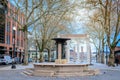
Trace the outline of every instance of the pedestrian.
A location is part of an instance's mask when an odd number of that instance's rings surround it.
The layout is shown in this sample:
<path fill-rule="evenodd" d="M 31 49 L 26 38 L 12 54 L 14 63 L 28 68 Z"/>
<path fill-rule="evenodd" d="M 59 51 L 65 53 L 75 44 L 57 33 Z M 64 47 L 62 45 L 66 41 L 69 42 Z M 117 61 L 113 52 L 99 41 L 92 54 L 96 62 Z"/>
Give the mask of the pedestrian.
<path fill-rule="evenodd" d="M 116 66 L 118 66 L 119 62 L 119 60 L 120 59 L 116 58 L 115 59 Z"/>

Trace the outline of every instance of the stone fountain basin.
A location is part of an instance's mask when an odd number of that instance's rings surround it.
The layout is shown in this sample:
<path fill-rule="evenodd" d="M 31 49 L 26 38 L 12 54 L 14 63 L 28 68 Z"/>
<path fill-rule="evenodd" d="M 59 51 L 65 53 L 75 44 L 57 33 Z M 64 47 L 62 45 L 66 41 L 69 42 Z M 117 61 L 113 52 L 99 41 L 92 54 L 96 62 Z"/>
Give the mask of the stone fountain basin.
<path fill-rule="evenodd" d="M 56 76 L 54 77 L 59 76 L 78 76 L 93 75 L 98 74 L 98 70 L 96 73 L 96 70 L 94 70 L 88 69 L 88 64 L 63 64 L 49 63 L 35 63 L 34 66 L 34 70 L 32 74 L 32 75 L 37 76 Z"/>

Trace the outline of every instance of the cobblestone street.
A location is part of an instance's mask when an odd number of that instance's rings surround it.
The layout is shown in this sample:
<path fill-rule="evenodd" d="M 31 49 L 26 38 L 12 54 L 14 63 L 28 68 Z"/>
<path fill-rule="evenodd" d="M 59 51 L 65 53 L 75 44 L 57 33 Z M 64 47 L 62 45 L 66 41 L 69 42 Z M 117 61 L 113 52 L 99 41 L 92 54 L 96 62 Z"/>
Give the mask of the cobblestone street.
<path fill-rule="evenodd" d="M 103 70 L 105 71 L 101 70 L 101 74 L 93 76 L 89 76 L 79 77 L 42 77 L 28 76 L 24 74 L 23 75 L 23 70 L 0 70 L 0 80 L 120 80 L 120 71 L 116 70 Z"/>

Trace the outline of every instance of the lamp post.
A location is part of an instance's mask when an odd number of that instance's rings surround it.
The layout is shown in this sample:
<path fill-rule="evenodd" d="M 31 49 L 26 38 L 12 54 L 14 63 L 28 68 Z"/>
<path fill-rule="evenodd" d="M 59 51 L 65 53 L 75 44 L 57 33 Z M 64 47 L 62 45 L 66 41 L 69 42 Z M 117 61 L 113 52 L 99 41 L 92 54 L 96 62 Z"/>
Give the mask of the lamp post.
<path fill-rule="evenodd" d="M 15 59 L 14 61 L 15 55 L 15 35 L 16 27 L 13 27 L 13 56 L 12 67 L 10 68 L 15 69 L 16 68 L 15 63 Z"/>
<path fill-rule="evenodd" d="M 37 62 L 37 42 L 36 44 L 36 64 Z"/>
<path fill-rule="evenodd" d="M 108 61 L 107 60 L 107 44 L 106 47 L 106 65 Z"/>

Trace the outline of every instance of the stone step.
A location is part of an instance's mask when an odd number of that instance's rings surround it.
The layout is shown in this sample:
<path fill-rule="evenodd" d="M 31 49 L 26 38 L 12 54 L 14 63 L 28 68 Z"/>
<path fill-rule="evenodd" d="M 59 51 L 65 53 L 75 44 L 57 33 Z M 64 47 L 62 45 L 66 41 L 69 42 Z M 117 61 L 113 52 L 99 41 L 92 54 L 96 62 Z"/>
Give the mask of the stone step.
<path fill-rule="evenodd" d="M 54 71 L 50 70 L 35 70 L 33 73 L 34 76 L 53 76 L 54 75 Z"/>
<path fill-rule="evenodd" d="M 63 77 L 72 76 L 70 77 L 75 76 L 85 76 L 92 75 L 94 74 L 90 74 L 87 72 L 82 72 L 76 73 L 78 72 L 74 73 L 56 73 L 55 72 L 54 77 Z"/>
<path fill-rule="evenodd" d="M 97 71 L 98 70 L 93 70 L 88 69 L 84 70 L 59 70 L 55 72 L 58 73 L 73 73 L 76 72 L 74 73 L 78 72 L 76 73 L 83 72 L 81 73 L 86 72 L 93 73 Z"/>
<path fill-rule="evenodd" d="M 33 72 L 34 68 L 27 68 L 24 70 L 32 70 Z"/>
<path fill-rule="evenodd" d="M 24 72 L 23 70 L 23 73 L 29 76 L 32 76 L 34 71 L 34 69 L 32 68 L 26 68 Z"/>
<path fill-rule="evenodd" d="M 58 71 L 48 70 L 38 70 L 30 69 L 26 69 L 23 73 L 29 76 L 49 76 L 58 77 L 56 76 L 61 77 L 74 76 L 82 76 L 95 75 L 99 73 L 99 70 L 90 70 L 92 69 L 83 70 L 81 71 L 82 70 L 75 71 L 77 70 L 73 71 L 75 70 L 68 70 L 70 71 L 66 70 L 65 71 L 63 70 Z"/>
<path fill-rule="evenodd" d="M 50 76 L 50 77 L 54 75 L 54 73 L 50 73 L 46 72 L 42 73 L 43 72 L 39 73 L 41 72 L 36 72 L 32 74 L 35 76 Z"/>
<path fill-rule="evenodd" d="M 79 72 L 83 72 L 83 70 L 58 70 L 60 71 L 56 71 L 56 73 L 70 73 Z"/>
<path fill-rule="evenodd" d="M 99 74 L 99 70 L 94 70 L 88 69 L 90 70 L 77 71 L 58 71 L 53 75 L 56 76 L 86 76 Z"/>
<path fill-rule="evenodd" d="M 23 72 L 23 73 L 29 76 L 33 76 L 33 73 L 32 72 L 24 71 Z"/>
<path fill-rule="evenodd" d="M 33 70 L 25 70 L 28 71 L 26 72 L 33 73 Z"/>

